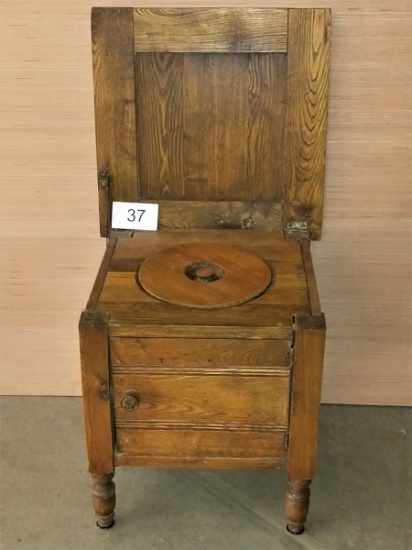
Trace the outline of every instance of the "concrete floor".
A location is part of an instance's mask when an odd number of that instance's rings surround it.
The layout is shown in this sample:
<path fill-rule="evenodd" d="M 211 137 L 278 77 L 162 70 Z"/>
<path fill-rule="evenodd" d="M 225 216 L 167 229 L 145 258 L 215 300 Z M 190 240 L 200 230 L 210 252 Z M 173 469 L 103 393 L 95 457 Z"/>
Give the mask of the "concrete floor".
<path fill-rule="evenodd" d="M 2 397 L 1 402 L 1 487 L 1 548 L 5 550 L 81 550 L 85 549 L 146 550 L 345 550 L 406 550 L 412 548 L 411 469 L 411 410 L 396 408 L 322 406 L 318 474 L 313 485 L 311 509 L 305 534 L 296 537 L 286 533 L 283 512 L 285 472 L 259 471 L 143 469 L 119 468 L 116 474 L 117 495 L 116 526 L 105 532 L 95 527 L 90 501 L 90 481 L 86 469 L 81 403 L 80 398 Z"/>

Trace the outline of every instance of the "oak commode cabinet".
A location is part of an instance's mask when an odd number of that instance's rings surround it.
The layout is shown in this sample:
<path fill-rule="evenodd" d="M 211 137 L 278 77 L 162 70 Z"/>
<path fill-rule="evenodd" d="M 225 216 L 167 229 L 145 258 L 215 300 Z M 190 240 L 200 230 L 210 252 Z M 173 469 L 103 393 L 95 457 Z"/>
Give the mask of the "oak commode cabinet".
<path fill-rule="evenodd" d="M 99 527 L 110 528 L 114 521 L 115 494 L 112 480 L 116 466 L 235 468 L 283 468 L 287 470 L 286 513 L 289 532 L 302 533 L 309 506 L 309 484 L 314 477 L 326 322 L 320 308 L 309 244 L 321 234 L 325 161 L 330 33 L 330 9 L 261 9 L 249 8 L 135 9 L 95 8 L 92 13 L 92 30 L 100 231 L 108 246 L 80 324 L 83 395 L 89 469 L 93 479 L 93 503 Z M 111 230 L 112 202 L 155 203 L 159 205 L 158 231 Z"/>

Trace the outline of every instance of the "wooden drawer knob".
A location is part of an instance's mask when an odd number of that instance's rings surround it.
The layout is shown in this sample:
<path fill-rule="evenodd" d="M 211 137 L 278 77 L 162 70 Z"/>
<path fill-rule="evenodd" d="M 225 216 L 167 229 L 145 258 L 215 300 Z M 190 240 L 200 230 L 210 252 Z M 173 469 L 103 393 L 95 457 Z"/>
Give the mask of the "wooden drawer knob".
<path fill-rule="evenodd" d="M 135 410 L 138 406 L 140 402 L 140 398 L 138 394 L 134 391 L 130 391 L 125 394 L 125 395 L 121 400 L 120 404 L 123 409 L 127 411 L 131 411 Z"/>

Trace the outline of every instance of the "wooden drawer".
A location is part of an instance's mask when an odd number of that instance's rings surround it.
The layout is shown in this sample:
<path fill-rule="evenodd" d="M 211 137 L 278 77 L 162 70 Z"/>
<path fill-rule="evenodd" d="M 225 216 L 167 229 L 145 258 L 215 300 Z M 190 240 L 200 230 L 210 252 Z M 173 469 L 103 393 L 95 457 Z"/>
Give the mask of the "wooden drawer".
<path fill-rule="evenodd" d="M 265 425 L 286 427 L 288 419 L 289 385 L 289 373 L 287 369 L 273 369 L 271 375 L 253 376 L 241 374 L 204 376 L 172 374 L 146 374 L 142 372 L 138 374 L 114 374 L 113 378 L 115 421 L 188 422 L 194 422 L 204 424 L 229 423 L 251 425 Z M 138 395 L 138 402 L 133 410 L 126 410 L 121 406 L 129 405 L 123 400 L 130 391 Z"/>

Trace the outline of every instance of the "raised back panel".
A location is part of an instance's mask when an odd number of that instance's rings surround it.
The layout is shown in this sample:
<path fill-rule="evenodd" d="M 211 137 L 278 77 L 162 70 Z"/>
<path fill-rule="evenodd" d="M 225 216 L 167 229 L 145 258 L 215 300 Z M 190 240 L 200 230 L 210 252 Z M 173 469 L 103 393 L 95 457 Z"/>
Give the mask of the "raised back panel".
<path fill-rule="evenodd" d="M 288 10 L 240 8 L 156 9 L 119 9 L 95 8 L 93 12 L 93 47 L 101 235 L 107 235 L 110 230 L 111 201 L 155 201 L 160 203 L 160 227 L 183 228 L 236 228 L 284 231 L 287 236 L 319 239 L 322 219 L 326 132 L 330 11 L 323 9 Z"/>
<path fill-rule="evenodd" d="M 208 53 L 142 53 L 136 55 L 137 134 L 137 153 L 140 170 L 140 193 L 142 199 L 210 201 L 281 201 L 283 197 L 282 177 L 286 87 L 286 55 L 246 53 L 234 54 Z"/>

